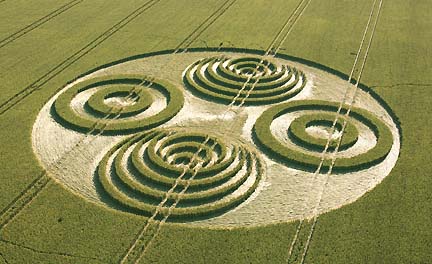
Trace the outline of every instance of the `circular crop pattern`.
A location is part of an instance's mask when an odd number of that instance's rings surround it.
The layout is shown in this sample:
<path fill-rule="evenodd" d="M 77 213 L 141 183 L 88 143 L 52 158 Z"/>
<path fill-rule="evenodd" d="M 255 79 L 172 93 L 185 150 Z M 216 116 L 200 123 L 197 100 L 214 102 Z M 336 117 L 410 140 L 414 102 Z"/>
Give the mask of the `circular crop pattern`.
<path fill-rule="evenodd" d="M 304 73 L 292 67 L 285 65 L 278 65 L 268 60 L 255 57 L 228 58 L 222 57 L 213 57 L 199 60 L 188 67 L 184 75 L 183 79 L 186 86 L 202 95 L 224 103 L 229 103 L 233 102 L 248 105 L 260 105 L 281 102 L 294 96 L 300 92 L 304 87 L 306 83 L 306 78 Z"/>
<path fill-rule="evenodd" d="M 175 86 L 165 81 L 157 80 L 147 80 L 146 76 L 136 75 L 109 75 L 111 76 L 93 78 L 79 83 L 68 89 L 57 98 L 53 106 L 54 112 L 60 123 L 64 123 L 76 130 L 83 132 L 103 132 L 104 134 L 117 133 L 129 133 L 153 128 L 169 120 L 177 114 L 182 108 L 184 101 L 182 92 Z"/>
<path fill-rule="evenodd" d="M 322 65 L 284 55 L 266 56 L 259 52 L 245 49 L 206 50 L 199 48 L 177 53 L 165 51 L 139 55 L 102 66 L 66 85 L 47 101 L 40 111 L 32 129 L 32 145 L 35 154 L 49 175 L 68 189 L 86 199 L 106 207 L 152 218 L 201 226 L 237 227 L 285 222 L 309 218 L 354 202 L 388 176 L 398 160 L 401 140 L 397 118 L 386 103 L 366 87 L 353 85 Z M 355 102 L 352 109 L 345 105 L 337 116 L 340 102 Z M 320 174 L 333 171 L 317 178 L 318 166 Z M 323 198 L 317 208 L 318 194 Z M 235 111 L 228 111 L 235 105 Z"/>
<path fill-rule="evenodd" d="M 332 168 L 333 172 L 344 172 L 355 171 L 370 167 L 384 160 L 391 150 L 393 143 L 393 137 L 389 127 L 374 115 L 364 109 L 356 108 L 351 108 L 350 113 L 346 117 L 348 106 L 343 106 L 339 116 L 336 115 L 340 103 L 314 100 L 305 100 L 303 101 L 294 101 L 277 105 L 266 110 L 257 120 L 254 127 L 254 134 L 256 142 L 271 156 L 292 166 L 310 171 L 316 170 L 321 162 L 321 152 L 325 149 L 328 141 L 328 151 L 334 150 L 340 139 L 339 151 L 348 150 L 358 141 L 359 133 L 354 123 L 358 122 L 366 126 L 373 134 L 376 140 L 375 145 L 364 152 L 353 156 L 337 158 Z M 287 132 L 292 144 L 287 144 L 279 139 L 271 129 L 272 121 L 286 114 L 297 114 L 290 124 Z M 335 133 L 316 135 L 307 130 L 313 127 Z M 324 160 L 322 166 L 324 170 L 329 169 L 332 161 L 329 155 Z M 331 129 L 335 120 L 334 128 Z M 344 122 L 346 126 L 342 129 Z"/>
<path fill-rule="evenodd" d="M 313 127 L 318 127 L 323 129 L 330 133 L 334 124 L 334 132 L 338 134 L 342 132 L 343 124 L 346 119 L 343 117 L 335 120 L 335 115 L 324 113 L 318 114 L 305 114 L 293 120 L 288 130 L 288 137 L 299 145 L 311 150 L 324 152 L 329 136 L 327 135 L 318 135 L 318 137 L 314 136 L 307 132 L 307 129 Z M 358 132 L 355 126 L 348 121 L 344 129 L 344 135 L 341 140 L 338 150 L 340 151 L 348 149 L 356 143 L 358 138 Z M 326 151 L 334 151 L 339 141 L 339 137 L 331 137 Z"/>
<path fill-rule="evenodd" d="M 131 137 L 121 142 L 111 149 L 103 158 L 97 170 L 98 178 L 105 192 L 124 207 L 145 215 L 152 215 L 157 209 L 161 215 L 169 214 L 171 219 L 182 218 L 209 217 L 213 215 L 222 213 L 238 205 L 250 196 L 257 186 L 261 176 L 261 163 L 256 154 L 251 151 L 243 144 L 238 142 L 228 143 L 215 137 L 201 133 L 189 132 L 167 129 L 163 130 L 157 129 Z M 162 206 L 158 206 L 165 198 L 166 202 Z M 179 203 L 173 208 L 169 209 L 173 203 Z"/>

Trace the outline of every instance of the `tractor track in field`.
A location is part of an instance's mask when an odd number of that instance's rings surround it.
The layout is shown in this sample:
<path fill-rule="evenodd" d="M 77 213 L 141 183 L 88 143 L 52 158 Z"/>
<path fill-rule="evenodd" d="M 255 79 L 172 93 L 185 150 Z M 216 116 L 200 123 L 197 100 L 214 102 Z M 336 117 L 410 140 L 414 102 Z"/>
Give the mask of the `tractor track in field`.
<path fill-rule="evenodd" d="M 34 199 L 47 187 L 52 180 L 49 176 L 47 171 L 45 169 L 38 178 L 37 178 L 22 191 L 0 214 L 0 231 L 6 227 L 24 208 L 31 204 Z M 85 137 L 81 140 L 76 144 L 80 144 L 84 141 Z M 69 153 L 73 151 L 74 148 L 67 152 L 65 156 Z M 61 161 L 64 157 L 59 160 Z"/>
<path fill-rule="evenodd" d="M 344 115 L 345 119 L 341 131 L 343 132 L 347 124 L 346 117 L 348 117 L 356 98 L 359 84 L 367 59 L 374 35 L 381 10 L 383 0 L 380 0 L 378 7 L 377 14 L 370 35 L 362 61 L 358 75 L 356 79 L 353 78 L 355 70 L 359 61 L 360 55 L 362 52 L 364 43 L 370 27 L 376 7 L 377 0 L 374 0 L 367 24 L 352 68 L 348 81 L 349 85 L 354 80 L 355 80 L 354 94 L 353 95 L 347 111 Z M 321 204 L 322 198 L 331 173 L 336 160 L 336 155 L 339 149 L 342 137 L 338 141 L 335 151 L 331 153 L 331 164 L 325 176 L 324 184 L 322 186 L 321 190 L 318 195 L 316 204 L 313 210 L 313 217 L 311 226 L 307 236 L 305 244 L 303 248 L 300 263 L 304 264 L 306 259 L 307 254 L 310 247 L 310 243 L 318 220 L 317 210 Z M 300 220 L 288 252 L 287 263 L 290 263 L 293 250 L 298 241 L 300 231 L 301 231 L 304 220 Z M 330 135 L 334 132 L 336 123 L 340 115 L 340 112 L 347 99 L 349 92 L 349 87 L 348 87 L 341 102 L 331 129 Z M 329 137 L 325 148 L 323 152 L 321 162 L 315 173 L 315 178 L 320 172 L 331 138 Z"/>
<path fill-rule="evenodd" d="M 51 180 L 47 175 L 45 171 L 44 171 L 13 200 L 0 214 L 0 231 L 20 212 L 45 188 Z"/>
<path fill-rule="evenodd" d="M 432 86 L 432 83 L 394 83 L 396 84 L 382 85 L 374 85 L 369 87 L 372 88 L 393 88 L 406 86 L 423 87 L 428 87 Z"/>
<path fill-rule="evenodd" d="M 39 177 L 37 178 L 22 191 L 7 207 L 0 212 L 0 232 L 10 222 L 41 193 L 52 180 L 48 174 L 52 167 L 58 167 L 65 159 L 74 154 L 73 151 L 82 145 L 89 136 L 96 136 L 102 134 L 106 126 L 111 122 L 117 119 L 120 115 L 124 108 L 125 107 L 112 107 L 107 115 L 96 121 L 88 132 L 79 140 L 75 143 L 73 147 L 41 173 Z M 134 92 L 134 88 L 130 90 L 129 96 Z M 150 80 L 148 86 L 152 84 Z M 144 79 L 142 83 L 147 82 Z M 86 143 L 87 144 L 91 143 L 91 141 Z"/>
<path fill-rule="evenodd" d="M 379 19 L 383 3 L 383 0 L 380 0 L 375 21 L 373 26 L 371 35 L 367 47 L 357 80 L 356 79 L 355 93 L 349 105 L 348 111 L 345 115 L 346 118 L 349 114 L 355 102 L 357 95 L 358 88 L 362 75 L 369 53 L 370 48 L 373 41 L 373 39 Z M 329 176 L 332 172 L 332 170 L 336 160 L 336 154 L 339 148 L 341 141 L 340 137 L 337 145 L 335 150 L 332 154 L 332 162 L 328 172 L 326 175 L 326 179 L 323 188 L 319 195 L 319 199 L 315 210 L 320 206 L 322 199 L 323 194 L 327 185 Z M 307 239 L 302 257 L 301 264 L 303 264 L 307 255 L 310 244 L 316 225 L 319 216 L 314 217 L 310 232 Z M 343 126 L 341 130 L 342 134 L 347 124 L 347 119 L 345 118 Z"/>
<path fill-rule="evenodd" d="M 150 218 L 146 220 L 146 223 L 129 246 L 124 256 L 121 258 L 120 263 L 132 262 L 137 263 L 141 258 L 146 248 L 157 235 L 161 229 L 162 223 L 166 221 L 169 217 L 165 216 L 163 220 L 157 222 L 156 229 L 150 234 L 150 238 L 147 242 L 146 236 L 151 225 L 152 219 L 155 219 L 160 213 L 160 211 L 168 199 L 169 193 L 173 192 L 177 186 L 178 182 L 181 180 L 185 173 L 185 172 L 179 176 L 170 190 L 166 193 L 165 197 L 158 206 L 154 214 Z M 185 37 L 185 39 L 178 44 L 173 53 L 174 54 L 181 52 L 186 52 L 192 43 L 201 36 L 201 34 L 217 21 L 237 0 L 227 0 L 222 5 L 203 21 L 190 34 Z M 178 204 L 177 200 L 173 205 Z M 185 43 L 186 46 L 182 47 Z M 195 154 L 199 153 L 198 150 Z M 204 140 L 203 144 L 205 144 Z"/>
<path fill-rule="evenodd" d="M 47 171 L 44 171 L 41 175 L 24 190 L 20 194 L 15 200 L 1 212 L 0 217 L 0 230 L 2 229 L 16 216 L 37 197 L 37 196 L 48 184 L 52 179 L 47 175 Z M 102 133 L 104 128 L 106 124 L 99 121 L 94 124 L 94 125 L 92 130 L 85 135 L 75 146 L 56 162 L 52 166 L 57 166 L 59 162 L 66 157 L 77 147 L 82 144 L 89 135 L 93 134 L 97 127 L 102 123 L 102 127 L 98 129 L 99 133 L 98 134 Z M 109 113 L 102 121 L 106 119 L 113 114 L 116 115 L 116 113 Z M 235 1 L 228 5 L 231 6 Z M 222 11 L 225 12 L 227 8 Z M 216 17 L 218 17 L 222 14 L 220 14 Z M 214 21 L 210 22 L 213 23 Z M 142 81 L 145 82 L 145 80 Z"/>
<path fill-rule="evenodd" d="M 374 0 L 367 24 L 354 62 L 350 75 L 348 79 L 348 84 L 353 80 L 354 72 L 357 67 L 358 60 L 362 51 L 363 47 L 369 28 L 375 8 L 376 0 Z M 304 263 L 307 252 L 312 235 L 314 229 L 318 218 L 317 216 L 313 218 L 310 234 L 309 234 L 303 251 L 301 259 L 301 263 Z M 290 263 L 290 260 L 293 249 L 297 242 L 302 226 L 304 220 L 300 220 L 294 237 L 290 247 L 287 262 Z M 331 130 L 330 135 L 334 132 L 335 126 L 342 107 L 348 96 L 349 92 L 349 86 L 344 95 L 343 99 L 340 103 L 340 106 L 337 112 L 336 118 L 333 123 Z M 315 172 L 315 178 L 319 174 L 322 165 L 328 148 L 328 145 L 330 141 L 330 136 L 327 140 L 326 146 L 322 154 L 322 158 L 320 164 Z M 326 175 L 328 177 L 331 172 L 331 168 Z M 355 90 L 356 88 L 356 91 L 359 83 L 358 79 Z M 319 206 L 318 204 L 314 209 L 315 212 Z M 319 199 L 321 199 L 322 193 L 319 195 Z"/>
<path fill-rule="evenodd" d="M 74 63 L 89 53 L 113 35 L 131 22 L 136 18 L 162 0 L 149 0 L 130 13 L 125 17 L 82 48 L 64 60 L 39 78 L 31 84 L 27 86 L 1 104 L 0 105 L 0 116 L 4 114 L 9 110 L 36 91 L 42 88 L 42 86 L 65 70 Z"/>
<path fill-rule="evenodd" d="M 47 170 L 44 170 L 41 175 L 25 188 L 0 214 L 0 231 L 11 221 L 41 193 L 52 180 L 48 175 Z M 74 147 L 67 152 L 56 162 L 52 165 L 55 166 L 72 153 L 74 149 L 82 144 L 88 136 L 93 135 L 100 123 L 103 126 L 97 130 L 99 130 L 98 134 L 102 133 L 104 128 L 110 120 L 108 122 L 102 123 L 104 121 L 113 114 L 117 116 L 122 110 L 122 109 L 117 113 L 109 113 L 103 119 L 96 121 L 91 131 L 88 132 L 80 141 L 76 143 Z M 136 10 L 126 18 L 122 20 L 123 23 L 119 22 L 117 25 L 121 25 L 121 27 L 112 27 L 113 31 L 106 31 L 105 33 L 110 32 L 110 36 L 101 35 L 103 41 L 119 30 L 134 18 L 161 0 L 157 0 L 155 1 L 149 1 Z M 233 2 L 227 7 L 230 7 L 236 0 L 229 0 L 224 3 L 222 7 L 230 1 Z M 205 29 L 212 24 L 221 14 L 218 15 Z M 224 8 L 222 12 L 223 14 L 229 8 Z M 219 8 L 214 14 L 219 12 L 223 8 Z M 193 39 L 195 39 L 204 31 L 202 31 Z M 198 27 L 200 28 L 206 23 L 203 23 Z M 190 34 L 188 38 L 192 37 L 194 35 Z M 96 43 L 100 44 L 102 42 L 91 42 Z M 89 45 L 85 46 L 89 48 Z"/>
<path fill-rule="evenodd" d="M 54 18 L 65 12 L 84 1 L 85 0 L 72 0 L 46 15 L 41 18 L 40 18 L 28 25 L 24 27 L 10 35 L 0 41 L 0 49 L 11 43 L 30 32 L 48 22 Z"/>
<path fill-rule="evenodd" d="M 0 231 L 17 215 L 36 198 L 41 191 L 52 181 L 45 171 L 15 198 L 4 210 L 0 212 Z M 21 92 L 11 98 L 11 103 L 8 101 L 0 106 L 0 116 L 5 113 L 34 92 L 39 89 L 45 84 L 95 48 L 121 28 L 119 28 L 110 35 L 106 35 L 103 40 L 90 49 L 89 49 L 77 57 L 72 57 L 77 53 L 67 59 L 67 64 L 60 64 L 54 70 L 49 72 L 56 75 L 46 75 L 35 83 L 35 87 L 31 85 L 27 87 L 28 91 L 21 95 Z M 159 234 L 164 224 L 171 214 L 167 214 L 162 220 L 154 220 L 161 211 L 157 210 L 156 214 L 147 220 L 142 232 L 138 234 L 129 250 L 136 248 L 141 249 L 138 258 L 134 263 L 138 263 L 145 254 L 148 248 Z M 220 7 L 217 11 L 223 11 L 216 18 L 206 25 L 207 22 L 211 20 L 209 16 L 200 26 L 191 33 L 181 44 L 177 46 L 174 53 L 181 52 L 186 52 L 191 44 L 198 39 L 201 34 L 208 28 L 234 4 L 236 0 L 227 0 L 224 4 L 231 2 L 226 8 Z M 265 54 L 275 56 L 288 36 L 297 21 L 307 6 L 313 0 L 301 0 L 298 8 L 303 3 L 307 2 L 292 26 L 288 26 L 294 13 L 289 18 L 273 40 L 272 43 L 278 43 L 277 48 L 273 51 L 273 47 Z M 348 116 L 351 108 L 355 102 L 355 96 L 368 55 L 381 10 L 383 0 L 380 1 L 378 12 L 364 58 L 358 78 L 356 78 L 356 88 L 348 112 L 345 114 Z M 13 242 L 7 242 L 0 238 L 0 242 L 4 242 L 42 254 L 49 254 L 69 257 L 82 258 L 103 261 L 98 258 L 76 256 L 65 253 L 46 252 L 17 244 Z M 301 263 L 304 264 L 316 226 L 318 219 L 316 215 L 313 219 L 301 259 Z M 338 150 L 341 141 L 340 139 L 333 155 L 332 164 L 326 175 L 326 179 L 318 198 L 318 202 L 314 210 L 319 208 L 327 183 L 328 177 L 332 172 L 336 154 Z M 299 224 L 289 249 L 288 263 L 290 263 L 290 259 L 294 246 L 298 243 L 299 233 L 302 228 L 303 220 L 301 220 Z M 363 43 L 363 39 L 359 50 L 348 82 L 351 83 L 352 78 Z M 246 99 L 253 90 L 255 85 L 252 85 L 247 95 L 237 107 L 242 107 Z M 152 2 L 143 12 L 161 0 L 149 1 L 147 3 Z M 179 194 L 179 199 L 174 202 L 170 209 L 175 207 L 181 198 Z M 4 255 L 0 251 L 0 258 L 8 263 Z M 372 17 L 377 0 L 375 0 L 370 16 Z M 284 37 L 278 41 L 278 35 L 282 36 L 282 31 L 285 31 Z M 329 139 L 323 154 L 323 159 L 326 154 L 326 150 L 330 141 Z M 376 87 L 392 87 L 404 84 L 396 84 L 398 85 L 380 86 Z M 186 185 L 180 194 L 186 192 L 188 185 Z M 85 0 L 74 0 L 75 5 Z M 368 31 L 369 21 L 365 32 L 364 39 Z M 182 49 L 181 46 L 186 43 L 186 48 Z M 345 120 L 342 130 L 342 134 L 346 124 Z M 183 173 L 176 179 L 179 180 L 182 178 Z M 127 258 L 130 252 L 127 251 L 125 258 Z M 316 173 L 320 172 L 321 167 L 319 167 Z M 0 0 L 1 5 L 6 0 Z M 94 131 L 84 136 L 92 135 Z M 346 96 L 341 103 L 343 106 Z M 246 85 L 239 91 L 239 95 Z M 66 11 L 67 9 L 56 15 L 56 16 Z M 178 185 L 174 184 L 172 190 Z M 95 124 L 94 130 L 99 125 Z M 3 47 L 0 40 L 0 48 Z M 235 102 L 236 97 L 233 101 L 233 106 Z M 335 120 L 332 129 L 334 130 Z M 421 86 L 431 86 L 429 84 Z M 29 32 L 35 28 L 23 34 L 23 35 Z M 188 41 L 187 38 L 193 38 Z M 122 261 L 119 263 L 127 263 Z M 416 85 L 414 84 L 406 84 L 409 85 Z M 81 141 L 80 145 L 85 140 Z M 68 9 L 73 7 L 71 5 Z M 69 58 L 73 59 L 68 61 Z M 65 156 L 69 153 L 68 151 Z M 140 243 L 145 243 L 140 245 Z"/>
<path fill-rule="evenodd" d="M 280 29 L 275 37 L 267 49 L 267 55 L 272 53 L 274 57 L 279 51 L 281 47 L 286 40 L 288 36 L 291 32 L 295 25 L 306 9 L 309 5 L 312 0 L 300 0 L 294 10 L 284 23 L 284 26 Z M 284 33 L 284 37 L 280 39 L 279 41 L 279 37 Z M 278 40 L 280 44 L 275 44 Z M 274 49 L 275 45 L 278 48 Z M 289 23 L 293 21 L 291 24 Z"/>
<path fill-rule="evenodd" d="M 153 220 L 160 214 L 160 208 L 162 208 L 167 200 L 168 194 L 174 190 L 177 186 L 177 182 L 182 179 L 184 172 L 177 178 L 175 183 L 158 206 L 156 211 L 150 218 L 146 220 L 146 223 L 134 240 L 131 246 L 126 253 L 124 257 L 120 260 L 120 264 L 129 263 L 139 263 L 139 262 L 145 254 L 148 249 L 160 232 L 164 223 L 166 222 L 170 215 L 170 213 L 176 206 L 181 199 L 181 197 L 187 190 L 194 177 L 200 168 L 192 167 L 191 169 L 197 169 L 180 192 L 177 198 L 169 208 L 167 214 L 163 216 L 162 220 L 158 221 Z M 276 35 L 272 40 L 264 56 L 271 56 L 275 56 L 291 31 L 294 26 L 304 12 L 311 1 L 312 0 L 301 0 L 298 5 L 290 15 Z M 222 115 L 224 115 L 230 111 L 235 105 L 236 100 L 244 89 L 246 88 L 252 77 L 249 77 L 246 81 L 242 88 L 238 92 Z M 248 97 L 260 79 L 258 77 L 258 81 L 255 81 L 246 95 L 237 106 L 238 108 L 242 107 Z M 185 166 L 190 166 L 193 164 L 194 158 L 192 158 L 190 163 Z M 195 158 L 201 149 L 199 149 L 195 152 L 194 156 Z M 202 146 L 207 143 L 205 141 L 200 145 Z M 279 43 L 275 44 L 279 39 L 280 39 Z M 232 129 L 232 125 L 227 131 Z M 264 61 L 264 57 L 261 61 L 262 63 Z"/>
<path fill-rule="evenodd" d="M 34 253 L 38 254 L 49 255 L 57 256 L 67 258 L 83 259 L 97 261 L 100 263 L 106 263 L 106 261 L 105 260 L 93 257 L 84 256 L 66 253 L 62 252 L 58 252 L 42 250 L 29 246 L 15 242 L 3 239 L 0 239 L 0 243 L 2 243 L 16 247 L 31 251 Z"/>
<path fill-rule="evenodd" d="M 180 51 L 186 52 L 187 50 L 194 41 L 196 41 L 199 36 L 212 25 L 213 25 L 215 21 L 225 13 L 237 0 L 226 0 L 217 10 L 208 17 L 194 30 L 181 42 L 177 45 L 175 49 L 174 54 L 179 52 Z M 182 49 L 183 45 L 185 45 L 185 49 Z"/>
<path fill-rule="evenodd" d="M 309 5 L 312 0 L 300 0 L 300 1 L 294 10 L 290 15 L 268 47 L 264 56 L 275 57 L 278 52 L 292 30 Z M 246 100 L 251 94 L 261 78 L 257 78 L 257 79 L 252 85 L 250 89 L 248 90 L 246 95 L 237 107 L 239 108 L 243 106 Z M 246 88 L 247 84 L 250 80 L 249 78 L 237 95 L 238 97 L 242 91 Z M 264 63 L 264 59 L 262 59 L 260 63 Z M 235 102 L 237 98 L 234 99 L 234 103 Z"/>

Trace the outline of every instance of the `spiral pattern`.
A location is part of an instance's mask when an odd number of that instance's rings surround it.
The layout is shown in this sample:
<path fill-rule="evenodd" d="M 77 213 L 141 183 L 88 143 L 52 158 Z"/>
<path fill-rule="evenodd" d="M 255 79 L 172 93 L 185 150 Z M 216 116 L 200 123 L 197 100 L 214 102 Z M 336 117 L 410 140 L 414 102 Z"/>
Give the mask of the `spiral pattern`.
<path fill-rule="evenodd" d="M 325 148 L 329 137 L 331 137 L 326 151 L 333 151 L 340 140 L 339 150 L 349 152 L 356 143 L 359 137 L 358 124 L 362 124 L 373 133 L 376 139 L 375 144 L 364 152 L 351 156 L 344 156 L 338 157 L 332 167 L 332 172 L 350 172 L 368 168 L 379 163 L 387 157 L 393 145 L 393 136 L 388 126 L 373 114 L 363 109 L 352 107 L 348 116 L 344 116 L 350 107 L 343 105 L 339 116 L 336 115 L 340 103 L 314 100 L 303 100 L 285 103 L 274 106 L 265 111 L 257 120 L 254 126 L 254 138 L 256 143 L 270 156 L 299 169 L 310 171 L 315 171 L 321 162 L 322 152 Z M 279 139 L 271 128 L 272 124 L 277 118 L 291 114 L 294 118 L 289 125 L 287 133 L 290 144 Z M 315 135 L 307 129 L 311 127 L 330 130 L 336 120 L 334 128 L 336 133 L 332 135 Z M 322 165 L 322 170 L 328 170 L 332 162 L 330 155 L 326 155 Z M 342 126 L 346 121 L 346 127 L 342 130 Z"/>
<path fill-rule="evenodd" d="M 131 133 L 153 128 L 164 123 L 172 118 L 180 111 L 183 106 L 184 101 L 182 91 L 170 83 L 161 80 L 149 79 L 145 76 L 137 75 L 111 75 L 106 77 L 99 77 L 80 82 L 59 95 L 53 106 L 53 113 L 59 122 L 75 130 L 86 133 L 91 131 L 96 133 L 113 134 Z"/>
<path fill-rule="evenodd" d="M 230 58 L 220 57 L 212 57 L 199 60 L 194 63 L 187 68 L 184 74 L 183 80 L 187 87 L 205 97 L 224 103 L 229 103 L 233 102 L 248 105 L 260 105 L 281 102 L 294 96 L 300 92 L 304 87 L 306 83 L 306 78 L 304 73 L 292 67 L 285 65 L 278 66 L 269 60 L 255 57 Z"/>
<path fill-rule="evenodd" d="M 118 144 L 109 151 L 101 161 L 97 172 L 98 178 L 104 191 L 125 209 L 132 210 L 148 216 L 153 214 L 157 210 L 160 215 L 170 215 L 170 219 L 195 219 L 208 217 L 225 212 L 241 203 L 250 196 L 257 186 L 262 173 L 261 169 L 262 165 L 257 155 L 241 142 L 232 142 L 228 143 L 216 137 L 202 133 L 188 132 L 170 129 L 157 129 L 131 137 Z M 168 199 L 163 206 L 158 206 L 163 199 Z M 168 209 L 174 202 L 179 202 L 174 208 Z"/>

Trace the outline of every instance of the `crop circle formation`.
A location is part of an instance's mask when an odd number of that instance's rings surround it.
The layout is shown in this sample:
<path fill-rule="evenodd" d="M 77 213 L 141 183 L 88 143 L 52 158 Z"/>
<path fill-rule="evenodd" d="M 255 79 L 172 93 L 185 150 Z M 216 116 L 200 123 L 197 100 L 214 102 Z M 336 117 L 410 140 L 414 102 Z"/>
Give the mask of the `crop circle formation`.
<path fill-rule="evenodd" d="M 170 221 L 209 226 L 238 226 L 264 224 L 302 219 L 333 210 L 356 200 L 383 180 L 395 165 L 399 154 L 400 136 L 395 120 L 388 108 L 366 91 L 358 90 L 356 98 L 349 98 L 344 102 L 355 101 L 353 105 L 340 105 L 347 89 L 358 89 L 343 79 L 312 65 L 284 57 L 260 56 L 242 51 L 191 51 L 175 54 L 160 52 L 110 64 L 80 78 L 64 87 L 43 106 L 34 125 L 32 136 L 35 153 L 50 175 L 70 190 L 94 202 L 117 210 Z M 326 186 L 319 207 L 315 208 L 320 186 Z M 325 184 L 322 175 L 332 169 Z"/>
<path fill-rule="evenodd" d="M 246 200 L 257 186 L 261 175 L 261 163 L 255 154 L 243 145 L 236 142 L 229 142 L 201 133 L 186 132 L 171 130 L 155 130 L 131 137 L 113 147 L 104 157 L 100 163 L 98 171 L 98 178 L 105 191 L 119 203 L 128 208 L 146 215 L 152 215 L 159 205 L 166 197 L 167 201 L 160 210 L 161 215 L 168 215 L 169 208 L 174 202 L 178 202 L 177 207 L 170 209 L 170 219 L 183 218 L 204 217 L 224 212 Z M 178 186 L 171 192 L 169 191 L 174 185 Z"/>
<path fill-rule="evenodd" d="M 129 133 L 152 128 L 157 126 L 169 120 L 179 112 L 183 105 L 183 93 L 175 86 L 166 81 L 149 79 L 145 76 L 135 75 L 110 75 L 112 76 L 93 78 L 82 82 L 74 86 L 63 93 L 58 97 L 53 107 L 55 112 L 59 119 L 73 128 L 82 132 L 87 132 L 91 131 L 108 133 Z M 146 114 L 157 100 L 161 101 L 158 109 L 152 109 L 151 114 Z M 98 120 L 104 120 L 103 126 L 98 126 Z M 87 95 L 84 94 L 89 91 L 95 91 L 91 94 Z M 80 95 L 83 95 L 81 99 L 79 100 Z"/>
<path fill-rule="evenodd" d="M 272 155 L 282 160 L 291 165 L 308 170 L 316 170 L 321 162 L 321 154 L 327 143 L 327 137 L 322 137 L 314 138 L 306 132 L 306 126 L 324 126 L 330 128 L 332 127 L 333 120 L 337 120 L 334 130 L 342 129 L 343 123 L 347 122 L 341 138 L 341 145 L 343 151 L 356 143 L 358 132 L 352 122 L 353 118 L 364 124 L 372 131 L 376 138 L 376 144 L 368 151 L 352 157 L 341 157 L 337 159 L 332 167 L 333 172 L 346 172 L 367 168 L 384 160 L 390 151 L 393 144 L 393 138 L 390 130 L 385 124 L 372 114 L 365 110 L 357 108 L 350 108 L 350 113 L 348 117 L 344 116 L 349 107 L 345 105 L 341 109 L 340 114 L 342 117 L 337 118 L 337 112 L 339 107 L 338 103 L 322 101 L 294 101 L 277 105 L 268 109 L 258 118 L 254 128 L 256 139 L 263 148 Z M 318 111 L 314 114 L 308 114 L 301 116 L 294 120 L 288 130 L 290 136 L 295 144 L 299 144 L 313 149 L 317 149 L 316 153 L 309 153 L 305 151 L 300 151 L 282 143 L 271 131 L 271 124 L 274 119 L 280 116 L 300 110 L 303 114 L 312 111 Z M 323 160 L 322 168 L 327 169 L 331 166 L 332 160 L 328 157 Z M 339 137 L 330 141 L 330 150 L 334 148 L 337 144 Z"/>
<path fill-rule="evenodd" d="M 255 57 L 230 58 L 220 57 L 213 57 L 199 60 L 189 66 L 184 75 L 184 83 L 191 89 L 211 99 L 227 103 L 235 102 L 247 105 L 257 105 L 281 102 L 294 96 L 300 92 L 306 83 L 306 77 L 302 72 L 293 67 L 286 65 L 282 65 L 278 66 L 274 63 L 266 59 L 262 59 Z"/>
<path fill-rule="evenodd" d="M 293 120 L 293 121 L 288 129 L 288 135 L 293 142 L 307 149 L 321 152 L 326 151 L 335 151 L 336 147 L 341 151 L 353 146 L 358 141 L 358 132 L 356 127 L 351 122 L 345 122 L 346 118 L 341 117 L 337 119 L 334 114 L 321 113 L 317 114 L 305 114 Z M 318 127 L 327 130 L 330 134 L 332 130 L 341 135 L 343 129 L 343 136 L 339 142 L 339 137 L 330 137 L 330 141 L 328 135 L 320 135 L 314 136 L 306 131 L 311 127 Z"/>

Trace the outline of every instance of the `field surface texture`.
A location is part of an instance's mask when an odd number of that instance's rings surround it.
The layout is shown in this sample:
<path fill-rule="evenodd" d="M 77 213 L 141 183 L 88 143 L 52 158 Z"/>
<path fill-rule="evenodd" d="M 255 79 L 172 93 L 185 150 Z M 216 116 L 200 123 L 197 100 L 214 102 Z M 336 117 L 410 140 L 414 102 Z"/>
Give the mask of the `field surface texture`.
<path fill-rule="evenodd" d="M 432 263 L 432 195 L 430 191 L 432 164 L 428 150 L 432 145 L 431 127 L 432 95 L 432 2 L 425 0 L 273 0 L 133 0 L 125 1 L 85 0 L 0 0 L 0 264 L 27 263 L 248 263 L 336 264 L 357 263 L 421 264 Z"/>

